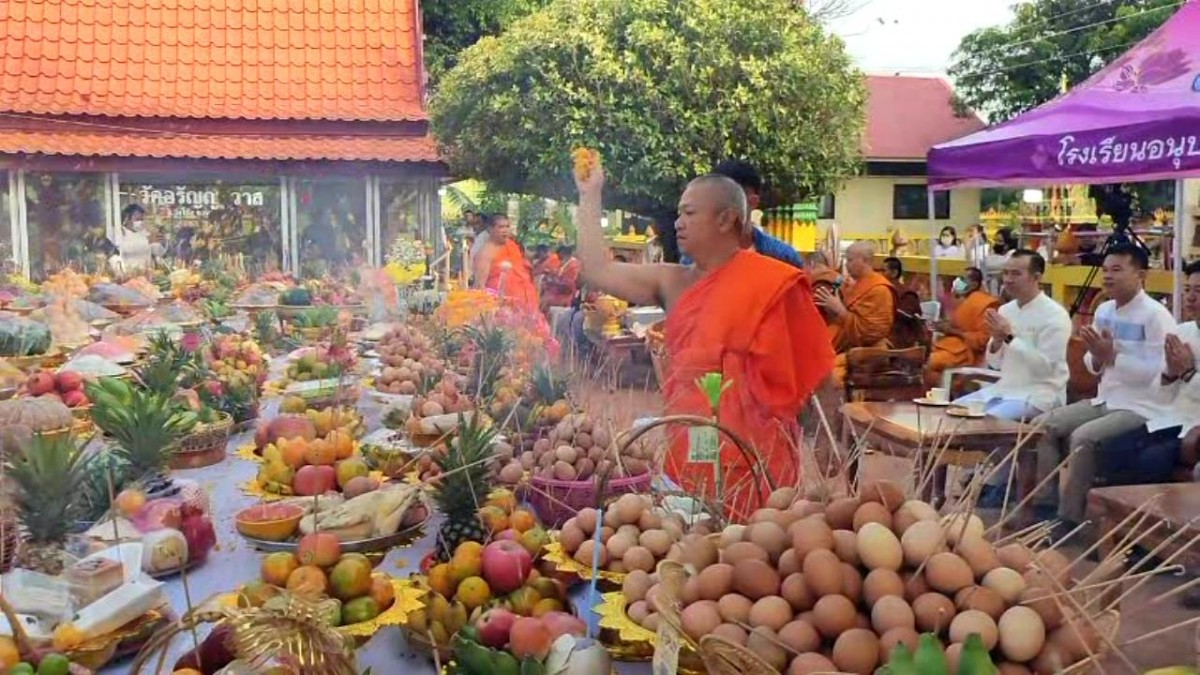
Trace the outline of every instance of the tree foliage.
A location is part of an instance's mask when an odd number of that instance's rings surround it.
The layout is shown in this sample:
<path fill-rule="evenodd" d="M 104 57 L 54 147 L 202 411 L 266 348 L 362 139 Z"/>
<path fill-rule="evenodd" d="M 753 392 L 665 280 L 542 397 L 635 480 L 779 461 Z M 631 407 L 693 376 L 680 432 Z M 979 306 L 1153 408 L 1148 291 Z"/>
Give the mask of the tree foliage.
<path fill-rule="evenodd" d="M 1170 17 L 1180 4 L 1179 0 L 1031 0 L 1015 5 L 1015 19 L 1007 25 L 978 30 L 964 37 L 955 53 L 949 75 L 954 79 L 960 104 L 987 114 L 992 122 L 1003 121 L 1052 99 L 1060 93 L 1064 77 L 1069 86 L 1080 83 L 1145 37 Z"/>
<path fill-rule="evenodd" d="M 448 70 L 455 65 L 459 53 L 485 36 L 500 34 L 508 25 L 545 4 L 546 0 L 422 0 L 420 5 L 423 25 L 425 65 L 434 84 Z"/>
<path fill-rule="evenodd" d="M 443 153 L 456 173 L 487 180 L 493 188 L 560 199 L 574 199 L 569 152 L 580 145 L 597 148 L 605 159 L 607 206 L 666 218 L 688 180 L 707 171 L 720 159 L 738 157 L 754 163 L 780 198 L 789 199 L 828 192 L 855 170 L 864 120 L 864 87 L 841 44 L 788 0 L 558 0 L 517 22 L 498 38 L 486 38 L 460 55 L 459 65 L 445 76 L 431 100 L 431 119 Z"/>

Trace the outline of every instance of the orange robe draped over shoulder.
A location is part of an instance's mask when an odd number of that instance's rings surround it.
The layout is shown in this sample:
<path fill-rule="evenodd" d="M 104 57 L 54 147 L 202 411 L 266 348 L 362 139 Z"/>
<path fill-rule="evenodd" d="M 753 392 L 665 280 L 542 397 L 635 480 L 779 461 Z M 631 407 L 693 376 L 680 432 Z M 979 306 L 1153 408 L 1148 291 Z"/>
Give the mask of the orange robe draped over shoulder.
<path fill-rule="evenodd" d="M 963 335 L 947 335 L 940 338 L 934 345 L 928 364 L 928 381 L 935 383 L 940 380 L 941 373 L 948 368 L 977 365 L 982 359 L 990 337 L 985 320 L 986 310 L 999 308 L 999 299 L 981 290 L 977 290 L 961 300 L 951 316 L 950 321 L 952 327 Z"/>
<path fill-rule="evenodd" d="M 498 292 L 500 296 L 509 300 L 519 306 L 534 312 L 539 311 L 539 300 L 536 286 L 533 280 L 532 267 L 524 255 L 521 246 L 514 240 L 510 238 L 504 244 L 499 246 L 491 265 L 485 287 Z"/>
<path fill-rule="evenodd" d="M 890 337 L 895 317 L 896 291 L 891 282 L 883 274 L 873 271 L 843 290 L 843 303 L 849 312 L 829 325 L 829 336 L 834 350 L 840 354 L 857 347 L 873 347 Z"/>
<path fill-rule="evenodd" d="M 807 275 L 793 267 L 745 249 L 688 289 L 666 315 L 665 343 L 668 360 L 663 390 L 668 414 L 712 415 L 709 403 L 695 381 L 709 372 L 719 372 L 730 385 L 720 400 L 719 421 L 755 448 L 777 486 L 796 485 L 800 469 L 798 415 L 814 389 L 828 376 L 834 357 L 823 330 L 823 322 L 813 301 Z M 730 517 L 743 519 L 769 495 L 766 481 L 754 482 L 749 466 L 737 448 L 722 435 L 720 449 L 723 488 L 722 501 Z M 689 492 L 701 492 L 710 497 L 715 493 L 715 474 L 711 463 L 689 463 L 689 433 L 685 428 L 669 428 L 671 442 L 666 473 Z"/>

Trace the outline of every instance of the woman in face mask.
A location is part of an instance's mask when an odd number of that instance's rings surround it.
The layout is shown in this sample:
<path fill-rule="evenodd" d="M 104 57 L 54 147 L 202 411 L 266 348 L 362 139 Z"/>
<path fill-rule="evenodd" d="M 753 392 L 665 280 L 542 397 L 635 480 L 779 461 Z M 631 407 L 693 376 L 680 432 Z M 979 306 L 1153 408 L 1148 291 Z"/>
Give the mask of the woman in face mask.
<path fill-rule="evenodd" d="M 152 264 L 152 246 L 145 225 L 145 209 L 137 204 L 130 204 L 123 209 L 121 215 L 122 230 L 118 247 L 119 255 L 110 260 L 110 264 L 119 272 L 132 273 L 149 268 Z"/>
<path fill-rule="evenodd" d="M 935 256 L 939 258 L 963 258 L 963 252 L 959 242 L 955 228 L 951 226 L 946 226 L 941 231 L 938 242 L 935 246 Z"/>

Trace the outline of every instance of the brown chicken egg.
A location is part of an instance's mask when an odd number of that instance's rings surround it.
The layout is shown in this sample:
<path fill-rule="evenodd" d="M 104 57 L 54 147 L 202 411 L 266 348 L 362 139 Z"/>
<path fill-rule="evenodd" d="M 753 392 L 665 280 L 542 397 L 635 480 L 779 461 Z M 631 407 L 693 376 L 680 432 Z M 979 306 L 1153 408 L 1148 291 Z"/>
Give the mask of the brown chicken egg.
<path fill-rule="evenodd" d="M 852 522 L 853 529 L 856 533 L 866 524 L 872 522 L 877 523 L 890 530 L 892 526 L 892 513 L 887 507 L 880 503 L 876 502 L 865 502 L 856 510 Z"/>
<path fill-rule="evenodd" d="M 890 511 L 894 512 L 902 506 L 905 500 L 903 491 L 893 481 L 885 479 L 879 479 L 865 483 L 860 491 L 859 497 L 864 502 L 877 502 L 886 506 Z"/>
<path fill-rule="evenodd" d="M 944 595 L 931 591 L 920 596 L 912 603 L 917 629 L 922 632 L 928 632 L 939 633 L 947 630 L 956 613 L 956 609 L 952 600 Z"/>
<path fill-rule="evenodd" d="M 828 504 L 825 510 L 825 517 L 831 529 L 846 529 L 853 530 L 854 516 L 862 502 L 856 497 L 847 497 L 834 500 Z"/>
<path fill-rule="evenodd" d="M 835 639 L 844 632 L 855 627 L 857 620 L 857 614 L 854 604 L 847 598 L 841 595 L 826 595 L 817 601 L 813 609 L 813 624 L 821 634 L 827 638 Z"/>
<path fill-rule="evenodd" d="M 752 600 L 757 600 L 764 597 L 778 594 L 781 582 L 777 571 L 767 563 L 756 559 L 746 559 L 734 565 L 733 579 L 734 589 Z M 838 573 L 840 583 L 840 569 Z"/>
<path fill-rule="evenodd" d="M 871 607 L 871 624 L 875 631 L 881 635 L 895 628 L 915 628 L 915 615 L 910 605 L 899 596 L 891 595 L 882 598 Z"/>
<path fill-rule="evenodd" d="M 934 555 L 928 560 L 924 574 L 927 581 L 933 589 L 943 593 L 952 594 L 974 583 L 975 577 L 969 565 L 958 555 L 948 552 L 942 552 Z"/>
<path fill-rule="evenodd" d="M 792 538 L 792 545 L 796 559 L 802 564 L 810 552 L 821 549 L 832 550 L 834 546 L 833 530 L 825 522 L 811 518 L 805 518 L 792 524 L 790 531 Z"/>
<path fill-rule="evenodd" d="M 890 595 L 904 597 L 904 584 L 899 574 L 894 571 L 882 568 L 871 571 L 863 581 L 863 597 L 868 607 L 872 607 L 880 598 Z"/>
<path fill-rule="evenodd" d="M 833 662 L 841 671 L 858 675 L 871 675 L 878 664 L 879 648 L 879 640 L 875 633 L 870 630 L 861 628 L 856 628 L 844 632 L 836 640 L 832 654 Z"/>
<path fill-rule="evenodd" d="M 821 549 L 809 553 L 805 558 L 802 566 L 804 578 L 808 584 L 814 596 L 818 597 L 841 593 L 844 583 L 844 579 L 840 561 L 834 553 L 826 549 Z"/>

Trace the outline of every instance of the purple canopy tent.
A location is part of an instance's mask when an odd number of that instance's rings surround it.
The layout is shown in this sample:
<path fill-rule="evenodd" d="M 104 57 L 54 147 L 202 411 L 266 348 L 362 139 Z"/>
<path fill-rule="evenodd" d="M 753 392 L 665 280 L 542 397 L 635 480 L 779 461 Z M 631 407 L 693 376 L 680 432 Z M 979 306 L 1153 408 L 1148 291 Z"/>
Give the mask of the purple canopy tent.
<path fill-rule="evenodd" d="M 1175 283 L 1174 312 L 1179 315 L 1182 279 L 1183 177 L 1200 176 L 1200 0 L 1189 0 L 1166 23 L 1124 55 L 1075 88 L 1033 110 L 1004 123 L 931 148 L 927 158 L 930 202 L 934 191 L 960 187 L 985 187 L 1066 183 L 1103 183 L 1175 179 L 1175 233 L 1173 245 Z"/>

